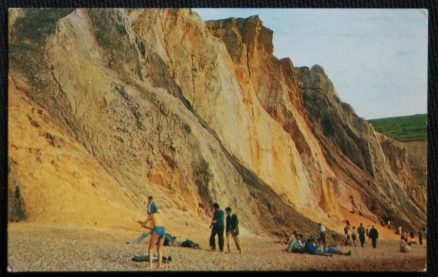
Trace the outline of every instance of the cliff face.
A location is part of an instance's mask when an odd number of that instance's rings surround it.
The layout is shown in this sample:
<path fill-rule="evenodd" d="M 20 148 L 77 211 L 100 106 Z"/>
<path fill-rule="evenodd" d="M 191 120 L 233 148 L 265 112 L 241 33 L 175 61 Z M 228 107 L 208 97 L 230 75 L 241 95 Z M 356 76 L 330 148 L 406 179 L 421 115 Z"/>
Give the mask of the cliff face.
<path fill-rule="evenodd" d="M 223 206 L 230 205 L 238 211 L 244 228 L 270 233 L 274 225 L 277 234 L 298 227 L 304 231 L 316 230 L 316 219 L 334 227 L 343 219 L 342 211 L 351 209 L 349 197 L 354 196 L 362 207 L 356 209 L 369 218 L 381 217 L 386 209 L 370 210 L 367 202 L 377 194 L 379 208 L 385 206 L 394 190 L 398 198 L 391 211 L 408 223 L 424 219 L 424 203 L 425 189 L 422 184 L 415 187 L 415 197 L 408 196 L 403 181 L 418 184 L 418 177 L 411 171 L 396 172 L 386 161 L 394 158 L 384 151 L 396 145 L 391 141 L 381 147 L 384 138 L 378 139 L 369 125 L 339 106 L 334 96 L 320 111 L 332 114 L 331 109 L 344 113 L 330 117 L 317 113 L 318 100 L 305 100 L 315 86 L 322 90 L 329 83 L 322 85 L 301 71 L 296 74 L 290 59 L 277 60 L 272 54 L 272 31 L 264 27 L 259 18 L 233 19 L 203 23 L 196 13 L 185 9 L 56 9 L 11 11 L 9 95 L 9 161 L 11 168 L 10 190 L 20 183 L 28 220 L 66 222 L 91 225 L 100 219 L 99 224 L 110 226 L 113 213 L 119 225 L 131 225 L 135 218 L 144 214 L 145 194 L 152 192 L 172 227 L 184 225 L 208 224 L 212 201 L 219 201 Z M 338 137 L 330 137 L 325 126 L 339 129 L 338 122 L 343 128 Z M 77 207 L 83 202 L 91 203 L 96 213 L 86 213 L 90 206 Z M 357 131 L 347 127 L 362 121 L 364 125 Z M 369 179 L 375 192 L 362 184 Z M 400 204 L 408 200 L 412 207 L 405 209 Z M 400 161 L 406 165 L 411 160 L 403 156 Z M 298 80 L 308 85 L 299 86 Z"/>
<path fill-rule="evenodd" d="M 351 211 L 362 213 L 362 203 L 371 208 L 371 212 L 377 215 L 390 215 L 396 224 L 405 224 L 409 222 L 417 225 L 425 222 L 426 165 L 416 160 L 413 155 L 408 154 L 404 145 L 374 131 L 372 125 L 365 120 L 357 116 L 351 106 L 340 101 L 333 85 L 321 67 L 316 65 L 309 69 L 304 67 L 296 70 L 307 113 L 313 122 L 313 132 L 319 140 L 325 151 L 327 158 L 340 176 L 344 175 L 348 181 L 349 187 L 359 190 L 364 201 L 358 205 L 352 201 Z"/>

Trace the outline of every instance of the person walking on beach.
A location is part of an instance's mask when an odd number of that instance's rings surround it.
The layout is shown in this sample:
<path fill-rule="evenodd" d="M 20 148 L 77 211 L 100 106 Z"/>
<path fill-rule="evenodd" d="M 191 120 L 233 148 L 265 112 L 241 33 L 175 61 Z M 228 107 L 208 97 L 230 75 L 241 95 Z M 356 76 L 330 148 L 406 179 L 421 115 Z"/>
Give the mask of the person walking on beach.
<path fill-rule="evenodd" d="M 355 226 L 353 226 L 351 232 L 351 236 L 354 247 L 356 247 L 355 242 L 357 238 L 357 231 Z"/>
<path fill-rule="evenodd" d="M 411 229 L 410 233 L 410 237 L 412 241 L 413 240 L 415 236 L 414 230 L 413 232 Z"/>
<path fill-rule="evenodd" d="M 376 245 L 378 237 L 378 233 L 377 229 L 374 228 L 374 226 L 372 226 L 369 232 L 369 236 L 372 241 L 372 247 L 375 248 L 376 248 Z"/>
<path fill-rule="evenodd" d="M 423 232 L 421 227 L 418 232 L 418 234 L 419 244 L 422 245 L 423 237 Z"/>
<path fill-rule="evenodd" d="M 359 235 L 359 239 L 361 244 L 361 247 L 363 247 L 365 242 L 365 229 L 362 223 L 360 223 L 360 226 L 359 226 L 357 231 Z"/>
<path fill-rule="evenodd" d="M 326 229 L 324 225 L 321 224 L 323 223 L 319 223 L 320 233 L 320 240 L 323 245 L 323 249 L 325 250 L 326 246 Z"/>
<path fill-rule="evenodd" d="M 211 228 L 210 245 L 211 250 L 215 250 L 216 249 L 215 242 L 215 236 L 218 235 L 219 249 L 222 253 L 223 252 L 224 240 L 224 211 L 220 209 L 220 205 L 218 203 L 214 203 L 213 205 L 214 209 L 214 213 L 210 227 Z"/>
<path fill-rule="evenodd" d="M 148 218 L 144 221 L 138 221 L 142 226 L 147 229 L 152 230 L 150 239 L 148 252 L 149 256 L 149 269 L 152 269 L 154 246 L 157 245 L 158 259 L 158 268 L 162 267 L 161 266 L 163 254 L 162 250 L 165 238 L 165 234 L 164 221 L 161 216 L 158 212 L 158 208 L 155 206 L 150 209 Z M 146 225 L 150 220 L 152 223 L 152 228 Z"/>
<path fill-rule="evenodd" d="M 370 238 L 369 233 L 371 227 L 369 224 L 366 229 L 366 235 L 369 239 Z"/>
<path fill-rule="evenodd" d="M 229 239 L 230 241 L 230 236 L 232 237 L 235 243 L 236 247 L 240 254 L 241 254 L 241 250 L 240 243 L 238 237 L 239 233 L 238 220 L 237 214 L 233 213 L 230 207 L 225 208 L 226 215 L 227 213 L 226 220 L 226 236 L 228 253 L 230 253 L 230 246 Z"/>
<path fill-rule="evenodd" d="M 351 240 L 350 239 L 350 235 L 349 234 L 350 228 L 348 224 L 344 227 L 344 234 L 346 237 L 347 241 Z"/>

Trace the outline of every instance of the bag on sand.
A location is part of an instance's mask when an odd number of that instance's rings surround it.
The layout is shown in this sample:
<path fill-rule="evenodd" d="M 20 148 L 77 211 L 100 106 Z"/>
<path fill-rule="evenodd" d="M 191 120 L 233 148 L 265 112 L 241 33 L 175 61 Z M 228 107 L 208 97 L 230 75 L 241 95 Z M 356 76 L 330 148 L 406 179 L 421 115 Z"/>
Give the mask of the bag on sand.
<path fill-rule="evenodd" d="M 175 243 L 175 241 L 176 237 L 169 233 L 165 233 L 164 244 L 165 246 L 174 245 Z"/>
<path fill-rule="evenodd" d="M 185 247 L 197 249 L 201 249 L 200 248 L 199 244 L 196 243 L 190 240 L 186 240 L 181 243 L 181 247 Z"/>
<path fill-rule="evenodd" d="M 145 256 L 134 256 L 131 260 L 131 261 L 138 262 L 145 262 L 149 261 L 149 256 L 147 255 L 143 255 Z M 167 263 L 171 261 L 172 260 L 171 256 L 163 256 L 162 258 L 162 262 L 165 263 Z M 158 261 L 158 257 L 154 255 L 153 260 L 154 262 Z"/>

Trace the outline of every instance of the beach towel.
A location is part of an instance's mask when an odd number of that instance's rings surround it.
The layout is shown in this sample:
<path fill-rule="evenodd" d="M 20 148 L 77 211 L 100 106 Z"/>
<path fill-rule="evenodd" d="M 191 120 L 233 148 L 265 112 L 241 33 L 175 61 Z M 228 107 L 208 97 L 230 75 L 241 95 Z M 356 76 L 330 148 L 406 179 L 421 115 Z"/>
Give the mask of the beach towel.
<path fill-rule="evenodd" d="M 142 255 L 140 256 L 134 256 L 131 260 L 131 261 L 138 262 L 145 262 L 149 261 L 149 256 L 147 255 Z M 172 260 L 171 256 L 163 256 L 162 258 L 162 262 L 165 263 L 167 263 L 171 261 Z M 155 263 L 158 259 L 158 257 L 154 255 L 153 260 Z"/>

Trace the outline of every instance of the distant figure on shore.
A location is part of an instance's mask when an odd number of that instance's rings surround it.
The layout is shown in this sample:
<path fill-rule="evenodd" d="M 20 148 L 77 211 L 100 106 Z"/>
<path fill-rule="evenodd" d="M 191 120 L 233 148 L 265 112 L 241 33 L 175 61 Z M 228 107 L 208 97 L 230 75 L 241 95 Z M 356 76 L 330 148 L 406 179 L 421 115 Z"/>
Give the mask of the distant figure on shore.
<path fill-rule="evenodd" d="M 402 234 L 402 235 L 400 239 L 400 252 L 407 253 L 409 252 L 411 248 L 408 241 L 407 233 L 406 233 Z"/>
<path fill-rule="evenodd" d="M 361 247 L 363 247 L 365 243 L 365 234 L 366 232 L 364 227 L 362 223 L 360 223 L 360 226 L 359 226 L 357 231 L 359 235 L 359 239 L 361 244 Z"/>
<path fill-rule="evenodd" d="M 234 213 L 232 213 L 232 211 L 230 207 L 225 208 L 226 215 L 227 213 L 226 220 L 226 233 L 227 245 L 228 253 L 230 253 L 230 246 L 229 239 L 230 241 L 230 236 L 232 237 L 235 243 L 236 247 L 240 254 L 241 254 L 241 250 L 240 243 L 238 238 L 239 232 L 239 228 L 238 224 L 239 224 L 237 215 Z"/>
<path fill-rule="evenodd" d="M 402 228 L 400 225 L 397 229 L 396 235 L 397 234 L 402 235 Z"/>
<path fill-rule="evenodd" d="M 391 223 L 390 219 L 388 219 L 387 224 L 388 229 L 391 229 Z"/>
<path fill-rule="evenodd" d="M 377 229 L 372 226 L 369 232 L 369 236 L 372 242 L 372 247 L 375 248 L 376 248 L 377 245 L 378 233 Z"/>
<path fill-rule="evenodd" d="M 150 208 L 148 218 L 144 221 L 138 221 L 144 228 L 152 230 L 151 237 L 149 243 L 149 257 L 153 257 L 154 247 L 157 244 L 158 260 L 158 265 L 157 269 L 161 267 L 163 252 L 162 254 L 162 250 L 165 238 L 165 234 L 164 221 L 161 216 L 158 212 L 158 208 L 155 206 Z M 149 269 L 152 269 L 152 265 L 153 259 L 149 259 Z M 147 224 L 151 220 L 153 228 L 147 226 Z"/>
<path fill-rule="evenodd" d="M 357 238 L 357 231 L 355 226 L 353 226 L 351 232 L 351 236 L 354 247 L 356 247 L 355 242 Z"/>
<path fill-rule="evenodd" d="M 211 228 L 210 245 L 211 250 L 215 250 L 216 248 L 215 240 L 215 236 L 218 235 L 219 248 L 221 252 L 223 252 L 224 240 L 224 211 L 220 209 L 220 205 L 217 203 L 212 204 L 214 208 L 214 212 L 212 220 L 210 227 Z"/>
<path fill-rule="evenodd" d="M 410 231 L 410 236 L 411 240 L 414 239 L 415 235 L 414 231 Z"/>
<path fill-rule="evenodd" d="M 349 235 L 350 228 L 348 224 L 344 227 L 344 234 L 346 237 L 347 241 L 351 240 L 350 239 L 350 233 Z"/>
<path fill-rule="evenodd" d="M 421 227 L 418 232 L 418 234 L 419 244 L 422 245 L 423 239 L 423 231 Z"/>
<path fill-rule="evenodd" d="M 324 225 L 321 224 L 323 223 L 319 223 L 320 233 L 320 240 L 323 245 L 324 251 L 326 247 L 326 229 Z"/>

